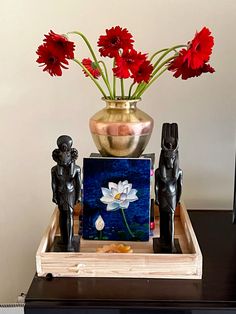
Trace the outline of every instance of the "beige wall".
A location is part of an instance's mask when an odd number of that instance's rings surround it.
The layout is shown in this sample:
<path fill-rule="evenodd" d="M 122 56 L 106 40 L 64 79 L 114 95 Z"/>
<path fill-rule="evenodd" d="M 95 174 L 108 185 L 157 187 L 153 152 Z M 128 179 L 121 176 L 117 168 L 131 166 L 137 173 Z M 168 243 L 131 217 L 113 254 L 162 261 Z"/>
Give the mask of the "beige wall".
<path fill-rule="evenodd" d="M 147 151 L 160 153 L 160 131 L 163 122 L 178 122 L 180 137 L 180 160 L 184 175 L 184 193 L 183 198 L 189 208 L 197 208 L 228 209 L 232 207 L 233 177 L 235 146 L 235 93 L 235 40 L 236 0 L 146 0 L 109 0 L 94 1 L 68 0 L 43 0 L 39 1 L 25 0 L 1 1 L 0 22 L 1 48 L 0 63 L 0 132 L 1 136 L 0 179 L 0 302 L 13 302 L 19 293 L 27 290 L 35 270 L 34 255 L 41 236 L 54 207 L 51 201 L 50 170 L 53 164 L 51 153 L 55 146 L 56 138 L 62 134 L 70 134 L 74 139 L 74 144 L 80 152 L 79 165 L 83 164 L 81 159 L 95 149 L 88 130 L 88 118 L 102 106 L 99 93 L 83 75 L 77 65 L 71 64 L 71 69 L 60 78 L 52 78 L 40 70 L 35 62 L 36 56 L 35 51 L 42 40 L 43 34 L 52 29 L 59 33 L 75 30 L 81 30 L 96 44 L 98 36 L 111 26 L 120 25 L 129 29 L 135 37 L 137 49 L 152 53 L 156 50 L 173 44 L 184 43 L 192 38 L 195 31 L 205 25 L 211 28 L 215 38 L 215 45 L 211 62 L 217 73 L 186 81 L 176 80 L 168 73 L 144 95 L 141 107 L 155 118 L 155 129 Z M 81 56 L 88 56 L 82 44 L 79 50 Z"/>

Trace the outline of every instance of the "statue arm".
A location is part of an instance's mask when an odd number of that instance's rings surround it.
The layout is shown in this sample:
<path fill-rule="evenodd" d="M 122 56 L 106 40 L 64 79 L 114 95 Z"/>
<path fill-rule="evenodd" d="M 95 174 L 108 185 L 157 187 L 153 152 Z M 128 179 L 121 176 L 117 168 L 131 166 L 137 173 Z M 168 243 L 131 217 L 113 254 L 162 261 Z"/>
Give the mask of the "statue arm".
<path fill-rule="evenodd" d="M 51 171 L 51 183 L 53 194 L 52 201 L 57 204 L 58 203 L 56 195 L 56 190 L 57 186 L 56 181 L 56 174 L 54 166 Z"/>
<path fill-rule="evenodd" d="M 179 203 L 181 196 L 182 192 L 183 180 L 183 173 L 181 169 L 179 170 L 179 174 L 177 182 L 177 204 Z"/>
<path fill-rule="evenodd" d="M 77 166 L 75 178 L 75 182 L 76 188 L 75 186 L 76 194 L 76 202 L 79 202 L 80 201 L 81 185 L 82 184 L 81 181 L 81 170 L 79 166 Z"/>
<path fill-rule="evenodd" d="M 158 175 L 158 168 L 155 172 L 155 186 L 154 184 L 155 188 L 155 202 L 159 207 L 159 203 L 158 192 L 159 188 Z"/>

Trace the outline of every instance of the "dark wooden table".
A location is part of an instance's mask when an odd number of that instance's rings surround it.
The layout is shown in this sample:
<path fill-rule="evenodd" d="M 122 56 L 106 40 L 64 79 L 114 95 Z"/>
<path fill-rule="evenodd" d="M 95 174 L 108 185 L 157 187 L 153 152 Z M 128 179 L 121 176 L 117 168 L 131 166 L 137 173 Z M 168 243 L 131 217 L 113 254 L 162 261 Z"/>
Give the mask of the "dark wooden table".
<path fill-rule="evenodd" d="M 203 254 L 203 280 L 173 280 L 151 279 L 129 279 L 107 278 L 55 278 L 49 280 L 35 276 L 30 287 L 26 298 L 25 313 L 44 313 L 93 314 L 112 314 L 177 313 L 236 313 L 236 225 L 232 225 L 232 211 L 200 211 L 188 211 Z"/>

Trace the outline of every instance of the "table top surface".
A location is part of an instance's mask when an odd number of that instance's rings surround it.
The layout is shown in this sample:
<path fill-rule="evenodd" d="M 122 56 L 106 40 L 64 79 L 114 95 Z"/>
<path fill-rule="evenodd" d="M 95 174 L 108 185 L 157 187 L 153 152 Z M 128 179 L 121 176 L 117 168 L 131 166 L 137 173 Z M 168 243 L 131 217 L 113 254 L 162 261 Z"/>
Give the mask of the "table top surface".
<path fill-rule="evenodd" d="M 195 233 L 197 237 L 203 256 L 203 280 L 150 279 L 94 278 L 55 278 L 49 280 L 35 276 L 27 294 L 26 301 L 26 306 L 41 306 L 45 305 L 55 307 L 61 305 L 79 307 L 115 308 L 161 308 L 167 306 L 171 308 L 236 308 L 236 224 L 232 224 L 232 211 L 225 211 L 191 210 L 189 213 Z"/>

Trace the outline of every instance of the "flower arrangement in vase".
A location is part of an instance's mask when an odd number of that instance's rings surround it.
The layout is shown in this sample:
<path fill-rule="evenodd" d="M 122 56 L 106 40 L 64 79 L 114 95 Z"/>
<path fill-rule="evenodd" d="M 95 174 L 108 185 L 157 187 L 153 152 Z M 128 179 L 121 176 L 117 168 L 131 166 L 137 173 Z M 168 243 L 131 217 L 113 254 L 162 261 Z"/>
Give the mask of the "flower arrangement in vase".
<path fill-rule="evenodd" d="M 102 95 L 103 99 L 106 103 L 106 107 L 90 118 L 90 129 L 95 143 L 99 151 L 103 156 L 138 157 L 144 150 L 150 138 L 153 127 L 153 119 L 135 106 L 149 87 L 162 75 L 168 71 L 173 72 L 173 76 L 185 80 L 193 77 L 197 77 L 204 73 L 211 73 L 215 71 L 208 62 L 212 53 L 214 39 L 208 27 L 203 27 L 201 31 L 196 33 L 193 39 L 186 44 L 181 44 L 158 50 L 150 56 L 146 53 L 135 50 L 133 36 L 126 28 L 116 26 L 106 30 L 106 34 L 100 36 L 97 43 L 99 50 L 100 56 L 113 59 L 113 70 L 109 72 L 103 59 L 98 59 L 88 39 L 83 33 L 76 31 L 61 35 L 51 31 L 44 37 L 43 44 L 38 47 L 37 52 L 38 57 L 37 62 L 52 76 L 61 76 L 64 69 L 68 69 L 69 60 L 76 62 L 82 70 L 85 76 L 91 79 Z M 79 35 L 87 46 L 91 56 L 83 59 L 75 58 L 75 43 L 67 38 L 72 35 Z M 130 86 L 125 86 L 126 81 Z M 118 90 L 118 80 L 120 88 Z"/>

